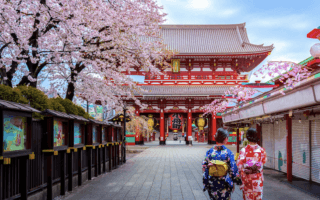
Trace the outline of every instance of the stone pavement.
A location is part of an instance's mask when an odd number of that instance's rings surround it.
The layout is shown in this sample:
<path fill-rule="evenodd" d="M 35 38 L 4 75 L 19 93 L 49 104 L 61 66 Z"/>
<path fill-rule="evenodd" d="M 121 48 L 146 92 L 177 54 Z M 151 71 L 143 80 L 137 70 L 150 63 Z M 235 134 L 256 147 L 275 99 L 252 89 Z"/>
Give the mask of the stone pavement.
<path fill-rule="evenodd" d="M 66 195 L 61 199 L 76 200 L 88 199 L 93 200 L 97 199 L 116 200 L 124 199 L 127 200 L 156 200 L 160 199 L 185 200 L 202 200 L 209 199 L 207 192 L 202 192 L 202 174 L 201 163 L 206 151 L 209 147 L 201 145 L 195 145 L 191 147 L 187 146 L 157 146 L 149 148 L 129 159 L 126 164 L 119 166 L 119 168 L 98 177 L 91 181 L 87 181 L 83 186 L 76 188 L 73 192 Z M 299 190 L 297 190 L 275 179 L 269 178 L 265 175 L 264 200 L 274 200 L 317 199 Z M 238 187 L 232 195 L 232 200 L 242 200 L 242 195 Z"/>

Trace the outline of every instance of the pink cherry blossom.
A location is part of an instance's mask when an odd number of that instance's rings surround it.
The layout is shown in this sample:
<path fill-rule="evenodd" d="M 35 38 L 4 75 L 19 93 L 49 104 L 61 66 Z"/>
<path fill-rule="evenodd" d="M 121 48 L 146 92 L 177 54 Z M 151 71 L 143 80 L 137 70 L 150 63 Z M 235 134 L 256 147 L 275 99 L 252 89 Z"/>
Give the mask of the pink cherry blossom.
<path fill-rule="evenodd" d="M 36 87 L 44 81 L 48 80 L 52 83 L 49 91 L 52 95 L 62 91 L 67 91 L 70 84 L 74 87 L 74 92 L 77 97 L 87 100 L 92 103 L 99 101 L 111 108 L 123 107 L 123 100 L 130 99 L 143 106 L 135 96 L 141 92 L 140 87 L 129 77 L 124 74 L 126 72 L 130 73 L 133 67 L 142 71 L 149 72 L 153 75 L 161 75 L 163 69 L 169 66 L 166 61 L 172 53 L 167 51 L 160 34 L 160 24 L 164 23 L 165 14 L 155 0 L 115 0 L 111 1 L 99 0 L 44 0 L 40 1 L 26 0 L 0 0 L 0 27 L 1 31 L 0 44 L 0 65 L 5 66 L 0 69 L 0 81 L 4 80 L 6 84 L 12 86 L 11 76 L 21 84 L 29 84 Z"/>
<path fill-rule="evenodd" d="M 267 74 L 272 78 L 277 78 L 278 76 L 278 80 L 283 83 L 285 88 L 289 89 L 293 87 L 295 84 L 308 77 L 311 75 L 311 72 L 305 67 L 299 64 L 293 63 L 295 62 L 283 61 L 271 61 L 273 62 L 269 62 L 253 74 L 258 76 L 258 73 L 263 74 Z M 283 91 L 282 94 L 286 94 Z"/>

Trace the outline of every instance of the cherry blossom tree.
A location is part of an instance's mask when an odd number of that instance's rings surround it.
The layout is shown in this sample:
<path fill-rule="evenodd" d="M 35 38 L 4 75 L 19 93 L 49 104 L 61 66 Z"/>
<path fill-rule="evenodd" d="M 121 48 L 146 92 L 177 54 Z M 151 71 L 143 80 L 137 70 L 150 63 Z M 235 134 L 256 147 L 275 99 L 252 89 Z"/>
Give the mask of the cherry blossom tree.
<path fill-rule="evenodd" d="M 41 0 L 37 1 L 25 0 L 1 0 L 1 7 L 2 11 L 0 25 L 2 29 L 0 41 L 1 53 L 0 61 L 2 66 L 1 77 L 2 82 L 11 86 L 13 77 L 23 76 L 19 84 L 28 84 L 35 86 L 47 79 L 53 83 L 47 93 L 56 93 L 58 89 L 67 86 L 64 90 L 68 99 L 73 99 L 74 94 L 93 103 L 97 101 L 112 107 L 122 107 L 124 97 L 134 99 L 139 106 L 140 102 L 133 95 L 141 90 L 134 81 L 122 73 L 130 71 L 131 67 L 136 67 L 143 71 L 149 72 L 154 75 L 160 75 L 163 68 L 167 67 L 166 59 L 170 57 L 171 52 L 166 51 L 161 38 L 159 24 L 163 23 L 165 14 L 161 13 L 162 8 L 158 6 L 154 0 L 115 0 L 111 1 L 99 0 Z"/>
<path fill-rule="evenodd" d="M 81 40 L 76 34 L 79 30 L 77 12 L 78 1 L 74 0 L 67 1 L 49 0 L 1 0 L 0 5 L 0 27 L 1 31 L 0 42 L 0 52 L 1 82 L 12 87 L 12 80 L 20 81 L 18 85 L 27 84 L 36 87 L 37 83 L 37 77 L 42 69 L 48 65 L 54 65 L 64 61 L 59 58 L 65 54 L 71 54 L 65 49 L 65 44 L 80 44 Z"/>
<path fill-rule="evenodd" d="M 252 88 L 239 86 L 233 86 L 235 87 L 231 87 L 225 92 L 225 96 L 221 99 L 217 99 L 213 101 L 213 102 L 209 104 L 204 106 L 203 109 L 205 110 L 205 114 L 213 113 L 215 116 L 217 112 L 218 113 L 224 112 L 228 107 L 229 103 L 232 103 L 239 104 L 248 100 L 252 98 L 252 96 L 260 91 L 257 90 Z"/>
<path fill-rule="evenodd" d="M 295 63 L 293 62 L 273 61 L 268 63 L 254 73 L 255 77 L 262 76 L 263 79 L 267 76 L 275 79 L 275 78 L 282 82 L 284 87 L 290 89 L 294 87 L 294 85 L 298 83 L 302 80 L 309 77 L 312 73 L 307 68 L 301 65 Z M 239 86 L 231 87 L 227 90 L 225 99 L 221 99 L 215 100 L 210 104 L 203 107 L 206 113 L 206 114 L 211 113 L 216 114 L 216 113 L 225 111 L 227 108 L 227 106 L 231 100 L 226 98 L 228 96 L 233 98 L 237 100 L 237 102 L 235 102 L 237 105 L 248 100 L 252 98 L 253 95 L 259 92 L 258 90 L 250 88 Z M 280 92 L 284 95 L 286 94 L 281 90 Z"/>
<path fill-rule="evenodd" d="M 208 104 L 204 106 L 203 105 L 203 110 L 205 111 L 204 115 L 210 114 L 210 113 L 214 115 L 215 115 L 220 112 L 224 112 L 227 108 L 229 104 L 229 101 L 230 100 L 222 98 L 224 99 L 216 99 L 209 104 Z"/>
<path fill-rule="evenodd" d="M 285 88 L 289 89 L 293 87 L 303 79 L 308 78 L 311 74 L 311 72 L 305 67 L 299 64 L 293 62 L 285 61 L 271 61 L 273 62 L 269 62 L 253 74 L 257 77 L 260 75 L 264 79 L 267 75 L 273 79 L 276 78 L 283 84 Z M 282 94 L 284 94 L 283 91 Z"/>
<path fill-rule="evenodd" d="M 231 97 L 236 99 L 238 102 L 242 102 L 250 99 L 255 94 L 260 91 L 255 89 L 247 87 L 244 87 L 237 85 L 238 86 L 230 87 L 225 93 L 226 96 L 231 96 Z"/>

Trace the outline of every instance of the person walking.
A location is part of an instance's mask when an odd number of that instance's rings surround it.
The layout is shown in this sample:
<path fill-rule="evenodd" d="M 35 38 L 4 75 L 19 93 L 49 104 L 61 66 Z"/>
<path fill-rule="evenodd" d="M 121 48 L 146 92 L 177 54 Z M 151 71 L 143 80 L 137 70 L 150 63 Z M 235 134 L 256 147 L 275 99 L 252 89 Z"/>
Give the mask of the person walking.
<path fill-rule="evenodd" d="M 245 147 L 241 149 L 237 164 L 241 177 L 243 184 L 239 187 L 243 192 L 243 200 L 262 200 L 263 192 L 263 183 L 264 179 L 263 174 L 263 165 L 267 162 L 267 157 L 265 149 L 259 146 L 257 143 L 259 140 L 256 129 L 252 128 L 247 130 L 246 134 L 249 144 Z"/>
<path fill-rule="evenodd" d="M 206 152 L 206 156 L 202 164 L 203 170 L 203 191 L 207 190 L 211 200 L 231 200 L 231 194 L 235 189 L 234 183 L 238 185 L 242 184 L 236 163 L 234 159 L 234 153 L 230 150 L 224 147 L 228 140 L 228 131 L 220 127 L 215 134 L 215 140 L 218 143 Z"/>

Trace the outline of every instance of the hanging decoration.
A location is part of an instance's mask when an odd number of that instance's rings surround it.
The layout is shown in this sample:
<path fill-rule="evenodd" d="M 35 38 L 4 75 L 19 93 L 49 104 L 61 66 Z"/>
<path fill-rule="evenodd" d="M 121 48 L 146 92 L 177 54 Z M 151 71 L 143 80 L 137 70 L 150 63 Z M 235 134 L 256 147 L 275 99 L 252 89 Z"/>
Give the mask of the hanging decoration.
<path fill-rule="evenodd" d="M 177 132 L 177 131 L 182 129 L 182 126 L 183 118 L 181 114 L 174 113 L 176 114 L 171 114 L 169 117 L 169 129 L 175 131 L 173 132 Z"/>

